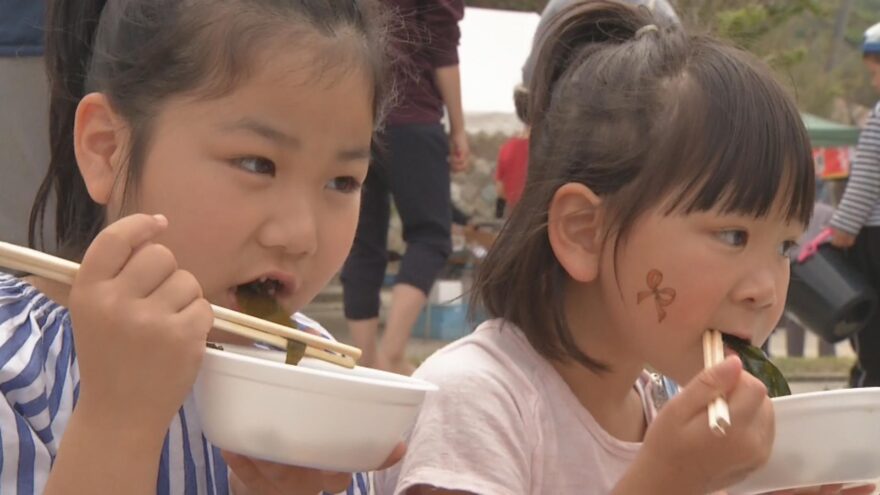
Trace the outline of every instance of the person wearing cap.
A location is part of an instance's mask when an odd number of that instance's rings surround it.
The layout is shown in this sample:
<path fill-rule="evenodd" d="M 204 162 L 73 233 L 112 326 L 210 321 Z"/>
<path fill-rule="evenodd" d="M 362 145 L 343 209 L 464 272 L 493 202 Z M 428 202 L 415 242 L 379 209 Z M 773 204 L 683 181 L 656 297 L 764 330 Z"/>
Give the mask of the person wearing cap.
<path fill-rule="evenodd" d="M 36 0 L 14 0 L 10 2 L 0 2 L 0 172 L 0 240 L 21 244 L 27 244 L 27 227 L 31 204 L 49 161 L 48 115 L 49 111 L 49 87 L 43 64 L 43 20 L 45 13 L 45 2 Z"/>
<path fill-rule="evenodd" d="M 880 291 L 880 101 L 875 106 L 860 135 L 852 165 L 849 179 L 840 202 L 830 224 L 833 232 L 832 244 L 845 250 L 845 255 L 857 270 L 861 272 L 874 289 Z M 850 376 L 850 387 L 880 386 L 880 312 L 876 312 L 865 328 L 851 339 L 858 357 Z M 869 28 L 865 33 L 863 48 L 863 63 L 870 73 L 872 85 L 880 94 L 880 22 Z"/>

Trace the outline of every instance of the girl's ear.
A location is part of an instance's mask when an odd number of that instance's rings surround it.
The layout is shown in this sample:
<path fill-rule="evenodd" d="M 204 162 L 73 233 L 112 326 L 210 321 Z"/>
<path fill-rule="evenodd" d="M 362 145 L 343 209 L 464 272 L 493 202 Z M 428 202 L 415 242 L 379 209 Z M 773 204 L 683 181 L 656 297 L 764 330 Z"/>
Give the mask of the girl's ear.
<path fill-rule="evenodd" d="M 107 205 L 115 188 L 124 160 L 123 154 L 128 134 L 124 122 L 112 108 L 106 96 L 101 93 L 90 93 L 81 100 L 76 111 L 74 129 L 74 149 L 78 166 L 90 196 L 98 204 Z"/>
<path fill-rule="evenodd" d="M 551 247 L 557 259 L 568 274 L 575 280 L 581 282 L 591 282 L 597 277 L 602 244 L 602 214 L 600 198 L 585 185 L 577 183 L 568 183 L 559 188 L 551 201 L 548 216 L 548 236 Z"/>

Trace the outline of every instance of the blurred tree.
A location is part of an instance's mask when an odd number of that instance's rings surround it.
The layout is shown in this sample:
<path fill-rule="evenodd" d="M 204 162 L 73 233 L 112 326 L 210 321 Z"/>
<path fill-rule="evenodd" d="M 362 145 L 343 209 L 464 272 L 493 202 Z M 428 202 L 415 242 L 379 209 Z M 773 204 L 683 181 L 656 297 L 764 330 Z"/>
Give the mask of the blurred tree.
<path fill-rule="evenodd" d="M 837 120 L 853 122 L 857 116 L 853 106 L 872 106 L 877 97 L 862 66 L 860 49 L 865 29 L 880 21 L 880 0 L 671 0 L 682 20 L 692 31 L 709 32 L 724 38 L 754 53 L 769 63 L 792 90 L 803 110 Z M 541 12 L 547 0 L 466 0 L 467 6 Z"/>

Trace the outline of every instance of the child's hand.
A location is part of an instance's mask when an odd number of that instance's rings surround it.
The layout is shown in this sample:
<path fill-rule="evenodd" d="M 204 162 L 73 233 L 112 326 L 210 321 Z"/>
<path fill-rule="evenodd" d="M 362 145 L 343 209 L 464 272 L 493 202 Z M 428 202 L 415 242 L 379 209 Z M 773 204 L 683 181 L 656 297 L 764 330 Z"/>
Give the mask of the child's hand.
<path fill-rule="evenodd" d="M 704 494 L 732 485 L 766 462 L 771 451 L 774 435 L 774 418 L 772 406 L 765 387 L 759 380 L 744 372 L 739 358 L 732 356 L 716 366 L 702 371 L 676 396 L 666 404 L 647 432 L 644 445 L 632 469 L 633 475 L 651 481 L 655 492 L 685 494 Z M 724 436 L 719 436 L 710 431 L 707 409 L 709 403 L 721 394 L 726 397 L 730 411 L 731 425 Z"/>
<path fill-rule="evenodd" d="M 352 477 L 351 473 L 337 473 L 272 463 L 253 459 L 225 451 L 221 454 L 232 472 L 230 476 L 231 493 L 235 495 L 295 495 L 299 494 L 312 495 L 323 492 L 336 493 L 345 491 L 351 483 Z M 394 465 L 404 456 L 405 446 L 401 442 L 378 469 L 384 469 Z"/>
<path fill-rule="evenodd" d="M 453 172 L 463 172 L 468 169 L 470 157 L 470 150 L 467 135 L 464 131 L 452 132 L 449 137 L 449 159 L 450 167 Z"/>
<path fill-rule="evenodd" d="M 165 217 L 137 214 L 122 219 L 105 228 L 90 245 L 71 289 L 68 303 L 71 315 L 81 378 L 81 390 L 77 409 L 103 421 L 109 427 L 129 428 L 133 425 L 146 431 L 163 435 L 192 387 L 204 353 L 206 337 L 212 325 L 213 315 L 210 305 L 202 296 L 202 288 L 191 273 L 178 269 L 174 255 L 164 246 L 150 241 L 168 226 Z"/>

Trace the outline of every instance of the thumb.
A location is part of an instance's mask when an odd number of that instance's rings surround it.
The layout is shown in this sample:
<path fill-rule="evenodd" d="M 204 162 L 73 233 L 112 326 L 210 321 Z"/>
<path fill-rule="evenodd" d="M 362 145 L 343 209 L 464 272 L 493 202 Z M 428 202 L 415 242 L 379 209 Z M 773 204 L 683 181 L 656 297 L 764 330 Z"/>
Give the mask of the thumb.
<path fill-rule="evenodd" d="M 682 417 L 689 418 L 703 412 L 711 401 L 731 391 L 737 382 L 742 372 L 742 362 L 738 356 L 728 356 L 724 361 L 712 367 L 704 369 L 685 386 L 682 390 L 667 406 L 674 406 Z"/>

